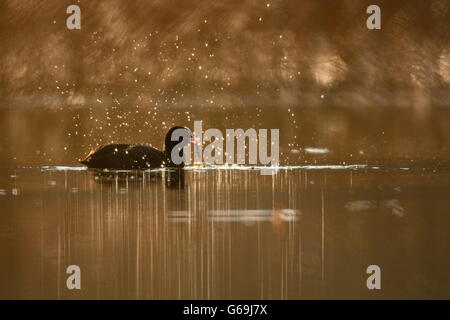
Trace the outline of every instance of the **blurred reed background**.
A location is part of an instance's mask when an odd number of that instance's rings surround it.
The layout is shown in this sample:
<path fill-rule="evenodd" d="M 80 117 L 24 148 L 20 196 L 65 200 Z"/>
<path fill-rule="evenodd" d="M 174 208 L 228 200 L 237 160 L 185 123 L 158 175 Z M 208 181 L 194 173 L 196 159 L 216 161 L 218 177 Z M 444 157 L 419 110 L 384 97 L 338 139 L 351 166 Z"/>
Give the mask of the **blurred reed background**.
<path fill-rule="evenodd" d="M 0 55 L 0 102 L 2 106 L 81 106 L 104 107 L 108 105 L 171 106 L 191 105 L 238 106 L 290 105 L 313 106 L 332 105 L 349 107 L 384 106 L 404 106 L 423 113 L 431 105 L 448 105 L 450 74 L 450 2 L 446 0 L 388 0 L 369 1 L 357 0 L 323 1 L 306 0 L 296 1 L 265 0 L 217 1 L 182 0 L 84 1 L 36 1 L 4 0 L 0 5 L 0 41 L 2 49 Z M 382 14 L 382 30 L 368 30 L 366 26 L 366 8 L 371 4 L 380 5 Z M 81 7 L 81 30 L 67 30 L 66 25 L 66 9 L 72 3 Z"/>

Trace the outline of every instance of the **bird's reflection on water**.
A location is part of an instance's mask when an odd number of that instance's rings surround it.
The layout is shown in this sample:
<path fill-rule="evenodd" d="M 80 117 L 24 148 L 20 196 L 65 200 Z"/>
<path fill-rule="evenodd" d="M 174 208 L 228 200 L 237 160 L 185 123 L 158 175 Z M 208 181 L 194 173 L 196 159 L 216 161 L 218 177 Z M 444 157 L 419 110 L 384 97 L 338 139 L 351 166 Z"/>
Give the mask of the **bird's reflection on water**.
<path fill-rule="evenodd" d="M 159 183 L 163 178 L 167 188 L 182 189 L 184 188 L 184 170 L 174 168 L 176 169 L 166 169 L 163 175 L 161 171 L 157 171 L 127 170 L 107 171 L 109 170 L 89 169 L 88 171 L 94 178 L 96 182 L 107 185 L 117 184 L 119 186 L 127 186 L 131 180 L 142 181 L 146 180 L 149 183 Z"/>
<path fill-rule="evenodd" d="M 261 176 L 258 170 L 197 170 L 106 172 L 97 171 L 20 169 L 1 176 L 2 190 L 0 201 L 2 205 L 0 259 L 9 263 L 0 265 L 1 282 L 0 297 L 5 298 L 135 298 L 158 299 L 183 298 L 191 299 L 328 298 L 444 297 L 448 294 L 449 246 L 448 235 L 449 173 L 375 172 L 360 170 L 280 170 L 275 176 Z M 366 285 L 366 267 L 372 264 L 380 265 L 383 271 L 383 290 L 379 292 L 368 291 Z M 66 267 L 73 264 L 80 266 L 82 273 L 82 289 L 78 291 L 66 289 Z"/>
<path fill-rule="evenodd" d="M 176 169 L 168 169 L 166 172 L 165 178 L 166 186 L 167 188 L 182 189 L 184 188 L 184 170 L 182 169 L 178 169 L 174 168 Z"/>

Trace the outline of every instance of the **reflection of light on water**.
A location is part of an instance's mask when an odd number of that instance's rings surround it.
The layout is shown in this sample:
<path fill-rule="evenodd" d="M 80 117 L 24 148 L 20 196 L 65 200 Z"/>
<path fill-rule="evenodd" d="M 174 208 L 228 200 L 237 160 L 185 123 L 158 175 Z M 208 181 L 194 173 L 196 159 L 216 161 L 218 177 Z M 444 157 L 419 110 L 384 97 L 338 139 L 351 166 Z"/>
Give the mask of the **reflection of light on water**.
<path fill-rule="evenodd" d="M 298 220 L 298 219 L 301 214 L 302 213 L 298 210 L 290 209 L 284 209 L 279 212 L 278 213 L 280 218 L 285 221 L 294 221 Z"/>
<path fill-rule="evenodd" d="M 378 166 L 372 166 L 364 164 L 338 165 L 329 164 L 325 165 L 302 165 L 280 166 L 243 166 L 231 165 L 233 166 L 225 165 L 203 166 L 193 165 L 195 166 L 185 166 L 183 170 L 188 171 L 199 172 L 211 170 L 232 170 L 245 171 L 260 170 L 273 171 L 302 169 L 305 170 L 355 170 L 359 169 L 374 170 L 378 170 L 382 168 Z M 165 172 L 171 170 L 170 168 L 159 168 L 143 170 L 127 170 L 89 169 L 85 167 L 73 166 L 40 166 L 41 171 L 85 171 L 89 170 L 96 171 L 100 173 L 109 173 L 113 174 L 117 173 L 142 172 Z M 403 170 L 409 170 L 410 168 L 401 167 L 396 169 Z"/>
<path fill-rule="evenodd" d="M 293 209 L 271 210 L 263 210 L 252 209 L 250 210 L 209 210 L 207 213 L 209 220 L 213 222 L 253 222 L 276 221 L 280 219 L 286 222 L 293 221 L 297 221 L 301 215 L 301 211 Z M 194 219 L 194 215 L 189 211 L 169 211 L 167 213 L 168 221 L 173 222 L 189 222 Z"/>
<path fill-rule="evenodd" d="M 360 211 L 367 210 L 371 209 L 375 207 L 375 203 L 374 201 L 366 200 L 357 200 L 348 202 L 345 204 L 345 208 L 350 211 Z"/>
<path fill-rule="evenodd" d="M 393 215 L 398 217 L 400 218 L 404 216 L 405 215 L 405 211 L 404 207 L 402 207 L 399 200 L 397 199 L 390 199 L 392 200 L 387 200 L 382 202 L 382 206 L 387 209 L 390 210 Z"/>
<path fill-rule="evenodd" d="M 272 219 L 271 214 L 273 210 L 209 210 L 208 213 L 209 220 L 215 222 L 238 222 L 242 221 L 249 222 L 256 222 L 271 221 Z"/>
<path fill-rule="evenodd" d="M 337 170 L 360 169 L 379 169 L 379 167 L 374 167 L 363 164 L 356 164 L 352 165 L 309 165 L 287 166 L 278 166 L 274 167 L 264 166 L 214 166 L 200 167 L 202 168 L 196 167 L 185 167 L 185 170 L 200 170 L 198 171 L 205 170 L 261 170 L 265 169 L 282 170 L 302 169 L 311 170 L 321 170 L 328 169 Z"/>
<path fill-rule="evenodd" d="M 249 222 L 255 222 L 272 221 L 272 217 L 268 216 L 267 217 L 263 216 L 233 216 L 231 217 L 212 217 L 210 220 L 214 222 L 238 222 L 242 221 Z"/>
<path fill-rule="evenodd" d="M 72 166 L 42 166 L 41 169 L 43 171 L 84 171 L 88 169 L 86 167 Z"/>
<path fill-rule="evenodd" d="M 324 154 L 329 153 L 329 149 L 327 148 L 304 148 L 305 152 L 313 154 Z"/>
<path fill-rule="evenodd" d="M 356 212 L 373 210 L 377 209 L 377 201 L 373 200 L 356 200 L 345 203 L 345 208 L 350 211 Z M 392 199 L 388 200 L 380 201 L 381 208 L 387 209 L 393 215 L 400 218 L 405 215 L 405 210 L 398 199 Z M 394 191 L 401 192 L 398 189 Z"/>
<path fill-rule="evenodd" d="M 399 170 L 405 165 L 396 167 L 396 172 L 389 176 L 380 170 L 366 170 L 372 166 L 361 165 L 361 172 L 338 165 L 302 166 L 298 171 L 284 166 L 276 177 L 263 177 L 251 167 L 219 169 L 212 167 L 185 171 L 186 184 L 183 189 L 167 189 L 164 180 L 168 169 L 156 173 L 129 171 L 120 175 L 111 170 L 106 172 L 107 181 L 96 181 L 90 171 L 67 167 L 19 169 L 17 181 L 7 178 L 10 184 L 3 187 L 6 193 L 1 199 L 15 218 L 0 236 L 9 236 L 17 223 L 20 231 L 27 229 L 17 254 L 23 261 L 21 268 L 34 284 L 44 277 L 44 272 L 58 263 L 60 278 L 45 285 L 50 297 L 71 298 L 73 293 L 65 291 L 64 267 L 75 258 L 85 263 L 85 274 L 93 275 L 82 297 L 159 299 L 164 298 L 293 298 L 340 297 L 348 295 L 350 291 L 333 291 L 334 285 L 348 280 L 334 270 L 360 270 L 361 261 L 370 263 L 366 243 L 374 238 L 380 243 L 375 249 L 389 254 L 401 250 L 414 250 L 424 239 L 409 236 L 422 232 L 426 235 L 446 234 L 448 201 L 438 189 L 437 197 L 416 199 L 424 172 Z M 426 211 L 416 210 L 429 205 L 436 209 L 433 213 L 436 223 L 427 231 L 420 222 L 429 216 Z M 18 285 L 20 298 L 41 295 L 41 286 L 31 292 L 27 283 Z M 428 260 L 410 255 L 405 258 L 414 265 L 425 266 Z M 11 190 L 16 182 L 21 191 L 20 197 L 12 198 Z M 45 239 L 45 249 L 36 255 L 35 245 Z M 364 297 L 363 288 L 351 294 Z M 405 220 L 403 224 L 395 223 L 409 215 L 412 219 Z M 39 214 L 29 215 L 31 207 Z M 444 179 L 433 174 L 438 183 Z M 352 187 L 348 183 L 349 177 L 354 179 Z M 47 186 L 50 181 L 56 181 L 55 186 Z M 43 268 L 32 268 L 42 262 Z M 16 206 L 18 198 L 24 206 Z M 29 185 L 40 193 L 31 192 Z M 398 263 L 394 257 L 390 264 Z M 434 282 L 436 275 L 429 275 Z M 349 258 L 357 256 L 356 262 Z"/>
<path fill-rule="evenodd" d="M 191 216 L 191 213 L 188 211 L 180 210 L 182 211 L 170 211 L 166 214 L 168 214 L 168 216 L 175 217 L 186 216 L 184 217 L 189 216 Z"/>
<path fill-rule="evenodd" d="M 188 223 L 195 219 L 195 218 L 191 212 L 189 211 L 183 210 L 180 210 L 176 211 L 168 211 L 167 214 L 167 219 L 169 222 L 176 223 Z"/>
<path fill-rule="evenodd" d="M 259 216 L 270 215 L 272 212 L 272 210 L 210 210 L 209 212 L 208 210 L 208 215 L 215 216 Z"/>

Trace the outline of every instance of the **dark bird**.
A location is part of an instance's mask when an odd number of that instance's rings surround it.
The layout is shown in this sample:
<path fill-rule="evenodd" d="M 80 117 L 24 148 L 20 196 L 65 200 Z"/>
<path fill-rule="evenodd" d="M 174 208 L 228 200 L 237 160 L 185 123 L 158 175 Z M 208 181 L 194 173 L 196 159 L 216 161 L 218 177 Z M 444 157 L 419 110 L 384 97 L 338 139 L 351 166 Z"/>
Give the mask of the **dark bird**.
<path fill-rule="evenodd" d="M 85 159 L 79 162 L 90 168 L 123 169 L 127 170 L 134 169 L 142 169 L 166 167 L 177 167 L 179 168 L 184 166 L 184 161 L 178 164 L 173 162 L 172 155 L 172 151 L 184 138 L 189 139 L 187 143 L 190 143 L 192 135 L 190 129 L 183 127 L 177 126 L 170 129 L 166 135 L 165 140 L 165 150 L 161 151 L 150 146 L 135 144 L 112 144 L 101 146 L 89 154 Z M 172 142 L 172 134 L 176 129 L 181 129 L 177 133 Z M 176 153 L 183 157 L 183 151 L 181 147 Z"/>

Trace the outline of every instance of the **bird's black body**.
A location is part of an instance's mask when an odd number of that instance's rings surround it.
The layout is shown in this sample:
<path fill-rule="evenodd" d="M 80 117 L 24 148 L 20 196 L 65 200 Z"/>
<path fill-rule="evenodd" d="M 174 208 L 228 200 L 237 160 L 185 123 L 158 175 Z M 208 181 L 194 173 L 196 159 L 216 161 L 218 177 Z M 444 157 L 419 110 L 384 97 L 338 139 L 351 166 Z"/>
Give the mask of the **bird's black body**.
<path fill-rule="evenodd" d="M 135 144 L 111 144 L 99 147 L 99 148 L 89 154 L 85 159 L 79 162 L 90 168 L 119 169 L 123 169 L 127 170 L 134 169 L 142 169 L 166 167 L 183 167 L 184 163 L 176 165 L 172 162 L 170 157 L 172 150 L 181 140 L 181 138 L 177 141 L 171 141 L 172 132 L 177 129 L 187 130 L 189 135 L 191 135 L 189 129 L 181 127 L 174 127 L 167 133 L 165 141 L 165 151 L 161 151 L 150 146 Z"/>
<path fill-rule="evenodd" d="M 164 167 L 168 161 L 165 153 L 150 146 L 129 144 L 109 144 L 111 145 L 102 146 L 89 154 L 85 159 L 79 162 L 91 168 L 127 169 L 143 169 L 160 167 Z"/>

